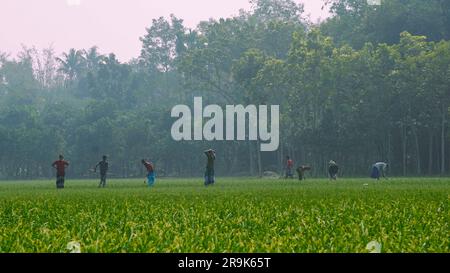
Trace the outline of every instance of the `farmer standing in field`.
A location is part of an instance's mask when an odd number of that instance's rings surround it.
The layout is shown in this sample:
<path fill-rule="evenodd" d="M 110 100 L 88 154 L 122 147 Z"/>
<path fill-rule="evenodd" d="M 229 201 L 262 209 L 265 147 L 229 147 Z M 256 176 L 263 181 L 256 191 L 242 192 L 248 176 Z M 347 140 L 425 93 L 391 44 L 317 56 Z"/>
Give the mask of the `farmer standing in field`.
<path fill-rule="evenodd" d="M 105 187 L 106 185 L 106 177 L 109 166 L 109 164 L 107 161 L 107 157 L 105 154 L 102 159 L 102 161 L 98 162 L 94 169 L 94 172 L 96 172 L 98 166 L 100 169 L 100 181 L 99 188 L 101 187 Z"/>
<path fill-rule="evenodd" d="M 289 178 L 293 178 L 293 174 L 292 171 L 294 163 L 292 159 L 291 160 L 289 156 L 287 156 L 286 159 L 287 160 L 286 163 L 286 173 L 285 177 L 286 179 Z"/>
<path fill-rule="evenodd" d="M 69 167 L 69 162 L 65 161 L 63 155 L 59 155 L 59 160 L 53 162 L 52 167 L 56 169 L 56 178 L 57 176 L 56 185 L 57 189 L 61 189 L 64 188 L 65 176 L 65 169 L 68 165 Z"/>
<path fill-rule="evenodd" d="M 205 186 L 207 186 L 215 183 L 214 170 L 214 163 L 216 156 L 215 151 L 211 149 L 205 151 L 204 152 L 207 157 L 207 164 L 205 174 L 205 182 L 204 180 Z"/>
<path fill-rule="evenodd" d="M 388 164 L 384 162 L 377 162 L 372 166 L 371 177 L 372 178 L 379 180 L 381 176 L 386 179 L 387 179 L 386 174 L 386 170 L 388 166 Z"/>
<path fill-rule="evenodd" d="M 339 167 L 335 161 L 331 160 L 329 163 L 328 172 L 329 172 L 329 176 L 330 180 L 337 180 L 337 175 L 339 168 Z"/>
<path fill-rule="evenodd" d="M 145 166 L 148 173 L 147 174 L 147 183 L 149 187 L 153 186 L 155 182 L 155 177 L 154 166 L 151 162 L 147 161 L 144 159 L 142 159 L 141 163 Z"/>
<path fill-rule="evenodd" d="M 311 169 L 311 167 L 306 165 L 303 165 L 299 166 L 296 170 L 300 181 L 306 179 L 305 177 L 305 173 L 306 171 L 310 171 Z"/>

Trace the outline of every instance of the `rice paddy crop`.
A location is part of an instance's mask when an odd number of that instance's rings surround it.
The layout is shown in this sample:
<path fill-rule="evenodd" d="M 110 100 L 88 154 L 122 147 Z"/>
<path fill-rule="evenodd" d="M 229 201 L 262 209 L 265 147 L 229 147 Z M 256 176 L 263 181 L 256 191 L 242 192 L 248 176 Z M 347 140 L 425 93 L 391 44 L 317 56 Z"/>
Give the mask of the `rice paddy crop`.
<path fill-rule="evenodd" d="M 339 253 L 370 252 L 450 252 L 449 204 L 450 178 L 397 178 L 378 182 L 367 179 L 342 179 L 337 182 L 315 179 L 304 181 L 271 179 L 219 178 L 214 186 L 204 187 L 200 179 L 158 179 L 154 188 L 149 188 L 140 180 L 108 180 L 106 188 L 97 188 L 98 180 L 66 180 L 66 189 L 56 190 L 54 181 L 13 181 L 0 182 L 0 252 L 99 252 L 103 253 L 140 252 L 184 253 L 189 252 L 280 252 L 284 253 L 325 252 Z"/>

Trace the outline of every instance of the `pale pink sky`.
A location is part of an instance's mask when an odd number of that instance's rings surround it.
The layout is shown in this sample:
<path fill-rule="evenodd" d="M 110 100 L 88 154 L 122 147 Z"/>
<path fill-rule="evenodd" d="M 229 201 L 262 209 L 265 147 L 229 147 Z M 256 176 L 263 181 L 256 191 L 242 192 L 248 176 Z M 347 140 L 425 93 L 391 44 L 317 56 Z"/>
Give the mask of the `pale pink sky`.
<path fill-rule="evenodd" d="M 247 0 L 0 0 L 0 52 L 8 52 L 14 57 L 21 48 L 21 44 L 28 46 L 36 46 L 39 50 L 52 44 L 57 53 L 65 52 L 72 48 L 81 49 L 97 45 L 102 53 L 114 52 L 121 61 L 127 61 L 139 55 L 141 46 L 139 38 L 145 34 L 145 28 L 151 25 L 151 19 L 163 16 L 167 17 L 172 13 L 183 20 L 186 26 L 194 28 L 200 21 L 215 18 L 227 17 L 238 14 L 239 9 L 249 10 L 250 6 Z M 311 14 L 312 21 L 326 17 L 328 12 L 321 10 L 323 0 L 295 0 L 305 4 L 306 14 Z"/>

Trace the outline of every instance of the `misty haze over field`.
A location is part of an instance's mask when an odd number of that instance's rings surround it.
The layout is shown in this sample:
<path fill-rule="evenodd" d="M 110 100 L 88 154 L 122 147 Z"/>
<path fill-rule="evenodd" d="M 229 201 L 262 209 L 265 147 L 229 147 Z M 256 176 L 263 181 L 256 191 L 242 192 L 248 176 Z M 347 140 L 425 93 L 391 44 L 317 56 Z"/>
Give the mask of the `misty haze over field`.
<path fill-rule="evenodd" d="M 329 160 L 337 161 L 343 176 L 368 176 L 370 166 L 377 161 L 387 161 L 392 175 L 442 175 L 450 172 L 449 110 L 450 95 L 450 2 L 438 0 L 387 0 L 377 7 L 362 0 L 331 0 L 321 9 L 323 3 L 318 1 L 264 0 L 250 1 L 168 1 L 166 5 L 155 5 L 156 1 L 50 1 L 5 1 L 1 5 L 4 14 L 0 18 L 0 179 L 30 179 L 53 176 L 51 164 L 61 153 L 71 163 L 67 176 L 80 178 L 91 177 L 90 169 L 105 155 L 109 156 L 111 171 L 115 177 L 135 177 L 143 174 L 141 159 L 151 159 L 160 176 L 202 176 L 206 159 L 202 151 L 211 148 L 217 151 L 216 176 L 260 176 L 267 171 L 282 173 L 287 154 L 293 158 L 295 167 L 305 164 L 312 166 L 311 175 L 324 177 Z M 261 152 L 259 141 L 173 141 L 170 128 L 177 119 L 171 117 L 171 109 L 178 104 L 191 106 L 195 96 L 203 98 L 204 105 L 272 105 L 280 105 L 280 145 L 276 152 Z"/>

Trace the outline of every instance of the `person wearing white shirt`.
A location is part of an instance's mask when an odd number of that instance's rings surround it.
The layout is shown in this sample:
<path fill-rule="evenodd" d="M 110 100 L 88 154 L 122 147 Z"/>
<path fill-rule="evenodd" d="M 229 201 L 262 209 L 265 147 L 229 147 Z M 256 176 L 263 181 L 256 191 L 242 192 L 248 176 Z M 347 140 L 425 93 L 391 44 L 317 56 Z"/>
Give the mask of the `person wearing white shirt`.
<path fill-rule="evenodd" d="M 375 179 L 379 180 L 381 176 L 387 179 L 386 175 L 386 171 L 388 166 L 388 164 L 384 162 L 376 162 L 372 167 L 371 177 Z"/>

